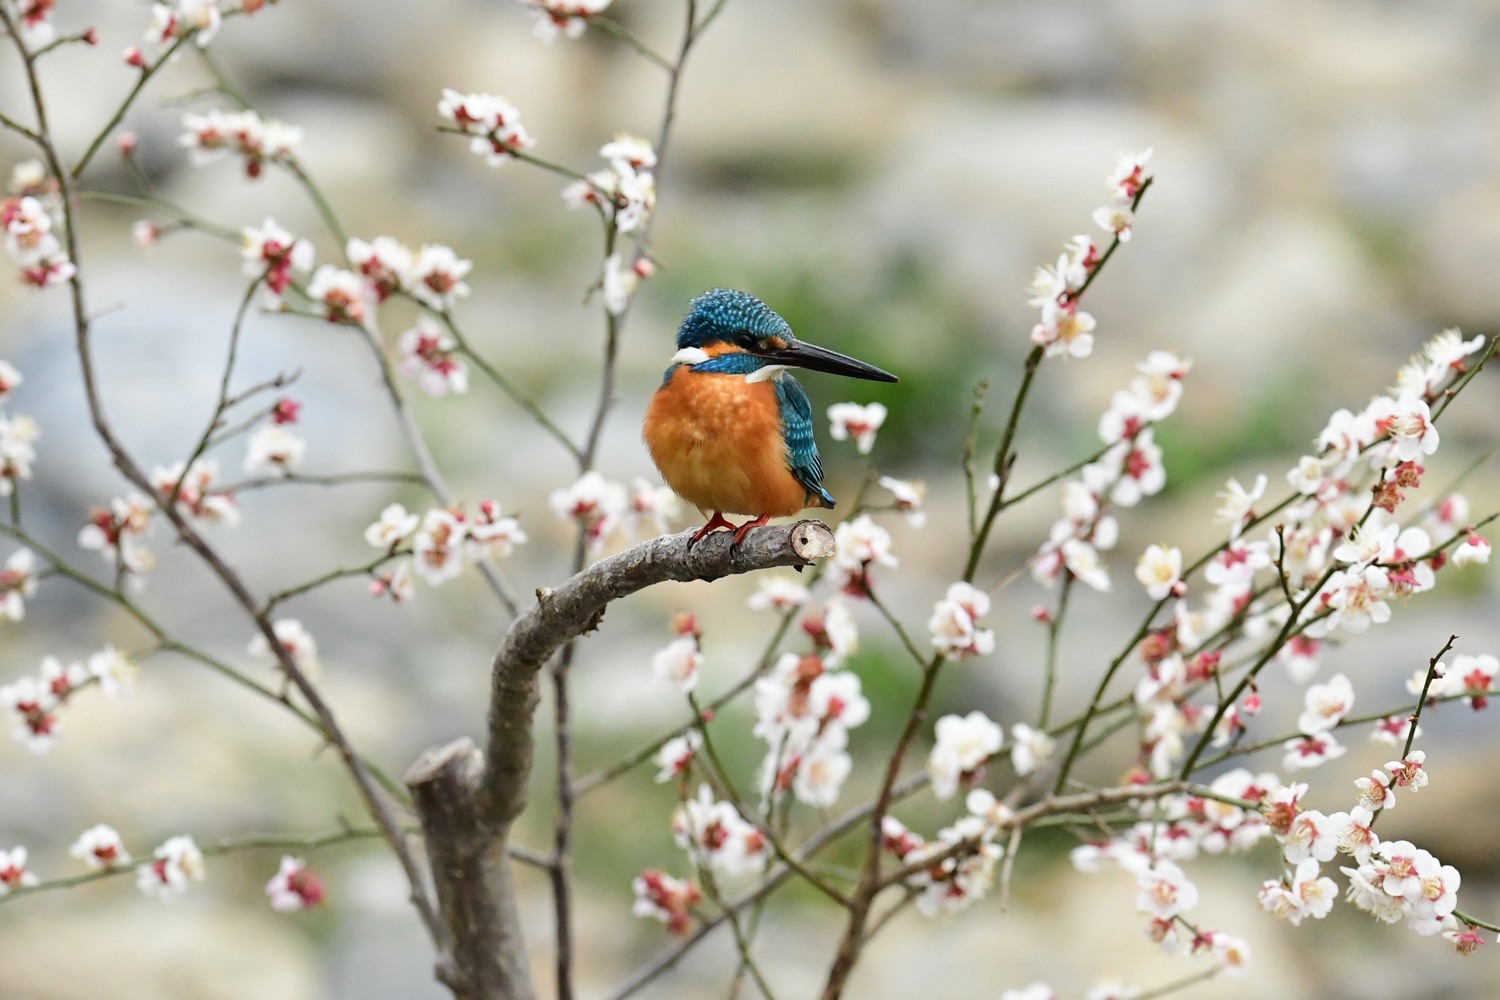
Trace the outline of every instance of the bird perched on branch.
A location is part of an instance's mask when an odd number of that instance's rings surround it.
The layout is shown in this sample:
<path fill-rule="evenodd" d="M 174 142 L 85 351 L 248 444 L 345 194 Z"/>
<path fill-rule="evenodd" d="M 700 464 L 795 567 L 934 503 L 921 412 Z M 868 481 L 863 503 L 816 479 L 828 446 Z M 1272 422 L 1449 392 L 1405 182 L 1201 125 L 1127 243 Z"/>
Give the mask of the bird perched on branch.
<path fill-rule="evenodd" d="M 668 486 L 710 518 L 690 539 L 690 546 L 717 528 L 731 529 L 736 546 L 754 528 L 809 507 L 834 508 L 835 500 L 822 486 L 823 472 L 814 437 L 811 404 L 801 385 L 785 369 L 795 367 L 882 382 L 897 382 L 897 376 L 848 356 L 798 340 L 784 319 L 760 300 L 744 292 L 720 288 L 699 295 L 676 335 L 677 349 L 648 408 L 643 431 L 651 455 Z M 724 514 L 749 515 L 751 519 L 736 527 Z"/>

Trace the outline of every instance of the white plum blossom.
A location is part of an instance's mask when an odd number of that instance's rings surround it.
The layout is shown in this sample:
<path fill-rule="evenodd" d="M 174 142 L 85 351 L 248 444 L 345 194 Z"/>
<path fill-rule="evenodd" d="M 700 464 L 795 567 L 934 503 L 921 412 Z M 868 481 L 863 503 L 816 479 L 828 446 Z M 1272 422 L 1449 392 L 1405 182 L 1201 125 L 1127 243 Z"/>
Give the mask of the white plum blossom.
<path fill-rule="evenodd" d="M 1063 566 L 1081 582 L 1097 591 L 1108 592 L 1111 588 L 1111 581 L 1100 557 L 1098 548 L 1084 540 L 1074 538 L 1064 541 L 1060 549 Z"/>
<path fill-rule="evenodd" d="M 154 861 L 137 868 L 137 887 L 145 895 L 162 899 L 170 899 L 185 893 L 193 881 L 202 881 L 205 875 L 204 856 L 191 836 L 180 835 L 170 838 L 154 851 Z"/>
<path fill-rule="evenodd" d="M 20 415 L 8 418 L 0 412 L 0 497 L 8 497 L 13 493 L 16 482 L 32 479 L 32 466 L 36 459 L 34 443 L 41 433 L 35 420 L 28 416 Z"/>
<path fill-rule="evenodd" d="M 601 548 L 608 537 L 621 522 L 629 506 L 624 486 L 608 481 L 597 471 L 585 472 L 571 487 L 554 491 L 549 498 L 549 504 L 559 517 L 573 520 L 583 528 L 593 550 Z"/>
<path fill-rule="evenodd" d="M 8 850 L 0 849 L 0 898 L 13 891 L 36 885 L 39 880 L 27 867 L 28 853 L 24 846 L 17 846 Z"/>
<path fill-rule="evenodd" d="M 976 780 L 988 760 L 1000 751 L 1003 741 L 1003 730 L 982 712 L 975 710 L 965 716 L 947 715 L 938 720 L 935 727 L 936 742 L 929 755 L 927 769 L 935 797 L 941 800 L 951 798 L 958 790 L 960 782 Z"/>
<path fill-rule="evenodd" d="M 1289 885 L 1283 881 L 1266 881 L 1263 885 L 1259 897 L 1260 904 L 1267 912 L 1296 926 L 1306 917 L 1322 919 L 1330 912 L 1338 893 L 1337 887 L 1331 878 L 1320 875 L 1318 859 L 1309 857 L 1298 864 Z"/>
<path fill-rule="evenodd" d="M 672 521 L 680 516 L 682 508 L 680 500 L 670 487 L 663 485 L 655 485 L 641 477 L 635 477 L 632 483 L 629 510 L 626 516 L 626 530 L 633 537 L 654 533 L 658 535 L 668 532 Z"/>
<path fill-rule="evenodd" d="M 456 577 L 463 568 L 468 529 L 460 513 L 442 508 L 433 508 L 424 515 L 420 527 L 412 538 L 412 551 L 417 572 L 428 584 L 437 587 Z"/>
<path fill-rule="evenodd" d="M 655 778 L 656 782 L 662 783 L 684 775 L 693 758 L 702 747 L 702 735 L 695 729 L 687 729 L 680 735 L 665 742 L 653 757 L 653 761 L 660 769 Z"/>
<path fill-rule="evenodd" d="M 858 518 L 840 524 L 835 532 L 835 562 L 852 569 L 874 564 L 894 567 L 899 563 L 890 550 L 891 540 L 888 532 L 867 515 L 862 514 Z"/>
<path fill-rule="evenodd" d="M 1329 731 L 1320 731 L 1286 741 L 1283 745 L 1286 752 L 1282 759 L 1282 767 L 1287 770 L 1311 769 L 1342 756 L 1348 749 L 1339 743 Z"/>
<path fill-rule="evenodd" d="M 575 40 L 584 33 L 588 20 L 608 7 L 612 0 L 521 0 L 534 14 L 533 35 L 549 45 L 559 38 Z"/>
<path fill-rule="evenodd" d="M 458 344 L 452 336 L 428 316 L 421 316 L 415 326 L 402 333 L 397 342 L 398 367 L 403 375 L 417 378 L 423 391 L 433 397 L 467 392 L 469 387 L 467 363 L 458 355 Z"/>
<path fill-rule="evenodd" d="M 278 871 L 264 888 L 272 909 L 281 912 L 294 912 L 318 906 L 325 900 L 325 890 L 321 880 L 310 870 L 302 859 L 285 854 L 281 859 Z"/>
<path fill-rule="evenodd" d="M 987 593 L 962 580 L 949 586 L 946 597 L 936 603 L 928 624 L 932 633 L 932 645 L 946 656 L 955 659 L 967 656 L 983 656 L 995 651 L 995 637 L 993 631 L 979 626 L 979 619 L 990 611 L 990 599 Z"/>
<path fill-rule="evenodd" d="M 1174 546 L 1168 547 L 1153 543 L 1147 548 L 1138 561 L 1135 574 L 1151 599 L 1161 601 L 1172 595 L 1181 582 L 1182 566 L 1182 551 Z"/>
<path fill-rule="evenodd" d="M 1234 478 L 1229 479 L 1224 490 L 1217 494 L 1220 501 L 1213 516 L 1216 522 L 1230 525 L 1230 539 L 1237 539 L 1245 525 L 1255 515 L 1254 506 L 1263 496 L 1268 484 L 1268 478 L 1263 474 L 1258 474 L 1253 486 L 1247 489 Z"/>
<path fill-rule="evenodd" d="M 1425 767 L 1425 751 L 1413 750 L 1400 760 L 1387 762 L 1385 767 L 1392 777 L 1392 784 L 1405 788 L 1415 793 L 1428 784 L 1429 775 Z"/>
<path fill-rule="evenodd" d="M 1045 348 L 1045 356 L 1083 358 L 1091 355 L 1094 344 L 1093 332 L 1096 328 L 1096 321 L 1090 313 L 1077 309 L 1075 305 L 1059 305 L 1054 302 L 1048 302 L 1041 307 L 1041 319 L 1033 328 L 1031 335 L 1032 342 Z"/>
<path fill-rule="evenodd" d="M 103 695 L 112 699 L 127 696 L 132 692 L 139 672 L 139 665 L 112 645 L 108 645 L 88 657 L 85 667 L 90 677 L 96 680 Z"/>
<path fill-rule="evenodd" d="M 358 238 L 350 238 L 346 245 L 346 256 L 357 271 L 369 284 L 377 303 L 382 303 L 398 291 L 410 291 L 414 283 L 414 259 L 410 249 L 392 237 L 378 236 L 368 242 Z"/>
<path fill-rule="evenodd" d="M 313 267 L 314 249 L 308 240 L 295 237 L 268 216 L 259 228 L 246 227 L 241 230 L 242 242 L 243 272 L 246 276 L 260 278 L 264 285 L 260 303 L 265 309 L 276 310 L 282 308 L 282 297 L 295 278 L 309 273 Z"/>
<path fill-rule="evenodd" d="M 184 471 L 183 463 L 179 461 L 167 467 L 153 468 L 150 478 L 151 485 L 163 502 L 172 499 L 181 514 L 203 525 L 221 524 L 232 527 L 238 523 L 240 515 L 238 506 L 230 492 L 213 489 L 219 474 L 218 464 L 214 459 L 200 458 Z"/>
<path fill-rule="evenodd" d="M 1137 909 L 1155 919 L 1170 920 L 1182 913 L 1195 907 L 1199 898 L 1198 889 L 1186 876 L 1180 867 L 1171 860 L 1159 859 L 1153 865 L 1140 869 L 1136 874 L 1138 888 Z"/>
<path fill-rule="evenodd" d="M 702 900 L 702 892 L 695 883 L 670 876 L 658 870 L 647 870 L 633 880 L 632 887 L 635 897 L 631 912 L 637 917 L 656 919 L 666 924 L 673 934 L 685 935 L 691 926 L 693 908 Z"/>
<path fill-rule="evenodd" d="M 843 402 L 828 406 L 827 415 L 830 422 L 830 436 L 836 441 L 853 440 L 857 451 L 864 456 L 872 451 L 877 433 L 888 415 L 888 409 L 882 404 L 877 402 L 864 405 L 851 402 Z"/>
<path fill-rule="evenodd" d="M 1489 564 L 1492 547 L 1488 540 L 1474 532 L 1470 532 L 1462 543 L 1455 548 L 1452 555 L 1452 560 L 1455 565 L 1459 566 L 1471 564 Z"/>
<path fill-rule="evenodd" d="M 1332 828 L 1338 852 L 1351 856 L 1361 863 L 1367 862 L 1371 853 L 1380 843 L 1373 829 L 1374 812 L 1368 807 L 1357 805 L 1347 811 L 1328 815 L 1328 821 Z"/>
<path fill-rule="evenodd" d="M 1139 153 L 1122 153 L 1118 156 L 1116 166 L 1106 178 L 1105 183 L 1112 197 L 1119 202 L 1130 204 L 1153 177 L 1146 167 L 1154 152 L 1151 147 Z"/>
<path fill-rule="evenodd" d="M 1369 776 L 1356 779 L 1354 783 L 1358 793 L 1358 806 L 1373 812 L 1393 808 L 1396 800 L 1395 793 L 1391 786 L 1391 778 L 1383 771 L 1372 771 Z"/>
<path fill-rule="evenodd" d="M 652 661 L 652 673 L 659 679 L 675 684 L 684 692 L 691 692 L 696 685 L 702 661 L 696 636 L 689 634 L 679 636 L 654 655 Z"/>
<path fill-rule="evenodd" d="M 1047 983 L 1039 981 L 1022 988 L 1005 990 L 1001 993 L 1000 1000 L 1057 1000 L 1056 993 Z"/>
<path fill-rule="evenodd" d="M 104 870 L 128 865 L 132 858 L 125 848 L 119 834 L 111 827 L 105 824 L 97 824 L 82 833 L 69 849 L 69 854 L 80 860 L 91 870 Z"/>
<path fill-rule="evenodd" d="M 1334 675 L 1327 683 L 1311 685 L 1304 694 L 1305 708 L 1298 720 L 1298 729 L 1305 734 L 1326 732 L 1336 726 L 1351 709 L 1354 701 L 1353 687 L 1347 676 L 1341 673 Z"/>
<path fill-rule="evenodd" d="M 410 537 L 416 530 L 421 521 L 421 516 L 408 512 L 400 503 L 393 503 L 383 509 L 378 520 L 367 527 L 364 533 L 364 540 L 373 547 L 385 550 L 392 549 Z"/>
<path fill-rule="evenodd" d="M 642 277 L 634 262 L 627 262 L 625 257 L 618 252 L 608 256 L 604 262 L 601 280 L 601 298 L 606 310 L 613 316 L 620 316 L 625 313 Z"/>
<path fill-rule="evenodd" d="M 729 801 L 716 801 L 710 788 L 706 785 L 700 787 L 698 796 L 682 803 L 673 815 L 672 828 L 676 842 L 687 851 L 694 863 L 709 869 L 719 876 L 736 881 L 759 875 L 765 869 L 771 853 L 770 843 L 758 827 L 744 819 Z"/>
<path fill-rule="evenodd" d="M 789 575 L 783 574 L 762 575 L 759 580 L 759 589 L 747 599 L 747 604 L 752 610 L 763 611 L 769 610 L 781 614 L 785 614 L 805 605 L 811 596 L 808 588 Z"/>
<path fill-rule="evenodd" d="M 1013 724 L 1011 732 L 1012 738 L 1011 758 L 1012 766 L 1018 776 L 1023 777 L 1046 765 L 1055 751 L 1055 740 L 1043 730 L 1036 729 L 1024 723 Z"/>
<path fill-rule="evenodd" d="M 824 655 L 825 665 L 836 668 L 857 651 L 859 638 L 858 628 L 848 604 L 835 596 L 824 605 L 821 617 L 821 643 L 827 647 Z"/>
<path fill-rule="evenodd" d="M 24 380 L 21 372 L 12 364 L 4 359 L 0 359 L 0 403 L 4 402 L 10 395 Z"/>
<path fill-rule="evenodd" d="M 1091 217 L 1100 228 L 1112 234 L 1122 243 L 1129 242 L 1134 218 L 1129 207 L 1118 205 L 1096 207 Z"/>
<path fill-rule="evenodd" d="M 23 676 L 10 684 L 0 687 L 0 708 L 16 717 L 18 724 L 13 731 L 13 738 L 33 753 L 40 754 L 49 751 L 59 731 L 59 722 L 55 711 L 59 703 L 58 699 L 50 689 L 33 676 Z"/>
<path fill-rule="evenodd" d="M 31 598 L 36 592 L 37 570 L 35 556 L 31 549 L 22 547 L 11 554 L 0 571 L 0 621 L 21 622 L 25 615 L 25 600 Z"/>
<path fill-rule="evenodd" d="M 1367 631 L 1371 624 L 1384 624 L 1390 620 L 1391 609 L 1384 599 L 1389 589 L 1389 573 L 1378 565 L 1366 565 L 1358 569 L 1336 571 L 1329 579 L 1321 593 L 1324 603 L 1333 612 L 1326 619 L 1313 623 L 1308 632 L 1316 637 L 1326 634 L 1337 628 L 1356 635 Z"/>
<path fill-rule="evenodd" d="M 472 561 L 487 559 L 503 559 L 509 557 L 516 546 L 528 542 L 528 537 L 516 517 L 504 515 L 498 501 L 491 499 L 480 502 L 475 517 L 467 521 L 467 534 L 464 547 L 466 557 Z"/>
<path fill-rule="evenodd" d="M 462 280 L 472 268 L 472 261 L 459 258 L 451 247 L 430 244 L 421 246 L 411 272 L 412 292 L 421 302 L 438 311 L 450 310 L 457 300 L 470 295 L 470 287 Z"/>
<path fill-rule="evenodd" d="M 809 750 L 798 759 L 792 785 L 796 798 L 800 801 L 820 809 L 830 808 L 835 804 L 844 782 L 852 771 L 852 757 L 832 740 L 824 739 L 814 742 Z"/>
<path fill-rule="evenodd" d="M 926 492 L 926 484 L 920 481 L 910 481 L 897 479 L 889 476 L 881 476 L 877 483 L 892 494 L 896 509 L 902 513 L 908 525 L 913 528 L 920 528 L 925 525 L 927 515 L 923 505 Z"/>
<path fill-rule="evenodd" d="M 302 463 L 306 450 L 306 441 L 284 424 L 273 422 L 258 428 L 249 438 L 242 468 L 246 475 L 291 476 Z"/>
<path fill-rule="evenodd" d="M 369 285 L 359 274 L 331 265 L 320 265 L 313 274 L 307 288 L 307 295 L 313 302 L 321 305 L 324 318 L 331 323 L 371 328 L 374 316 L 374 298 Z"/>
<path fill-rule="evenodd" d="M 1284 858 L 1290 864 L 1298 864 L 1310 857 L 1320 862 L 1330 862 L 1339 849 L 1338 827 L 1333 818 L 1315 810 L 1305 810 L 1298 813 L 1286 831 L 1278 837 L 1282 844 Z"/>

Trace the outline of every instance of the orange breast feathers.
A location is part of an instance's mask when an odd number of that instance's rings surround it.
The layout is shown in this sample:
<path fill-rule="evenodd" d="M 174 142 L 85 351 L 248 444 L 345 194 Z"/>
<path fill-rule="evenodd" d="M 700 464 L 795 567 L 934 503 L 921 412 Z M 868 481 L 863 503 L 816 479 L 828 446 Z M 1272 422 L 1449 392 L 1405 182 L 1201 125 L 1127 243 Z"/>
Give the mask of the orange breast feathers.
<path fill-rule="evenodd" d="M 706 515 L 714 511 L 755 516 L 788 516 L 810 505 L 808 491 L 790 473 L 775 387 L 771 381 L 748 383 L 742 375 L 696 372 L 681 364 L 654 395 L 645 418 L 644 437 L 654 461 L 670 488 Z"/>

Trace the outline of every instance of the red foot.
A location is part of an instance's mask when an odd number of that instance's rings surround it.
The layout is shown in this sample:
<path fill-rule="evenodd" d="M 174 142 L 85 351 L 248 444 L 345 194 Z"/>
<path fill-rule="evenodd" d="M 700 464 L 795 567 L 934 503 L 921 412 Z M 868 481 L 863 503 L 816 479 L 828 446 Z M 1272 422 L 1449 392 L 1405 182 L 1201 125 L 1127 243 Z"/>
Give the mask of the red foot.
<path fill-rule="evenodd" d="M 719 528 L 725 528 L 738 531 L 737 526 L 725 519 L 720 511 L 715 511 L 707 523 L 692 535 L 688 543 L 689 550 L 706 535 Z"/>
<path fill-rule="evenodd" d="M 734 532 L 731 548 L 735 547 L 742 543 L 744 539 L 753 528 L 764 526 L 768 521 L 771 515 L 763 515 L 746 522 L 737 528 Z"/>

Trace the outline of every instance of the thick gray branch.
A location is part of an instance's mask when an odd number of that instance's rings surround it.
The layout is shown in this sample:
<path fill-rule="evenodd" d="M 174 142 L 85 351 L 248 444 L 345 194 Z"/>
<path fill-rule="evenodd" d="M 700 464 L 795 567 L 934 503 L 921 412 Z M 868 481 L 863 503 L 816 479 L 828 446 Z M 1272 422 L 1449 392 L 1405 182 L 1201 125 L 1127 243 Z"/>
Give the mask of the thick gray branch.
<path fill-rule="evenodd" d="M 610 602 L 662 581 L 708 580 L 779 566 L 801 566 L 834 553 L 833 534 L 821 521 L 810 520 L 753 530 L 740 546 L 732 546 L 728 532 L 713 534 L 689 549 L 690 532 L 656 538 L 590 566 L 557 588 L 538 590 L 536 603 L 513 622 L 493 662 L 487 750 L 482 754 L 468 738 L 425 752 L 405 776 L 423 827 L 443 928 L 437 975 L 462 1000 L 531 1000 L 533 994 L 506 854 L 509 826 L 524 806 L 533 753 L 533 721 L 539 672 L 562 645 L 596 628 Z"/>
<path fill-rule="evenodd" d="M 728 531 L 711 534 L 689 549 L 690 532 L 658 537 L 592 565 L 556 589 L 538 590 L 538 602 L 512 624 L 492 665 L 492 690 L 488 721 L 488 741 L 483 778 L 484 816 L 498 824 L 508 824 L 523 808 L 532 752 L 532 717 L 537 698 L 536 678 L 542 667 L 563 644 L 597 627 L 609 602 L 664 581 L 708 580 L 779 566 L 801 566 L 833 554 L 833 533 L 821 521 L 803 520 L 790 525 L 762 528 L 751 532 L 739 546 L 732 546 Z"/>
<path fill-rule="evenodd" d="M 510 868 L 505 852 L 506 830 L 490 830 L 473 815 L 483 757 L 470 739 L 464 737 L 445 746 L 427 750 L 410 768 L 405 778 L 422 823 L 445 933 L 438 943 L 437 976 L 461 1000 L 501 997 L 511 1000 L 530 1000 L 534 995 L 518 916 Z"/>

